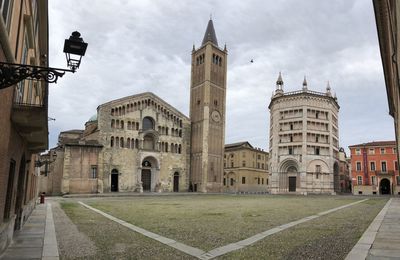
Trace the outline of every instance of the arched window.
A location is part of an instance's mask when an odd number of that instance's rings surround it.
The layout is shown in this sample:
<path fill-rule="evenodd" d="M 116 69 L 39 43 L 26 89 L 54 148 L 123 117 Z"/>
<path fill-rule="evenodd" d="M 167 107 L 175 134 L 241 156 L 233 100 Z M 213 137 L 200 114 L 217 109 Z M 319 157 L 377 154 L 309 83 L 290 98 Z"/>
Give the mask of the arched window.
<path fill-rule="evenodd" d="M 110 146 L 113 147 L 114 145 L 114 138 L 112 135 L 111 140 Z"/>
<path fill-rule="evenodd" d="M 126 148 L 130 148 L 130 138 L 127 138 Z"/>
<path fill-rule="evenodd" d="M 155 129 L 154 128 L 154 120 L 150 117 L 146 117 L 144 118 L 143 119 L 143 123 L 142 121 L 143 125 L 143 130 Z"/>
<path fill-rule="evenodd" d="M 121 129 L 124 129 L 124 122 L 125 121 L 121 120 Z"/>
<path fill-rule="evenodd" d="M 165 143 L 165 152 L 168 152 L 168 143 Z"/>
<path fill-rule="evenodd" d="M 179 144 L 178 149 L 178 153 L 181 154 L 181 144 Z"/>
<path fill-rule="evenodd" d="M 131 128 L 131 122 L 129 120 L 127 124 L 127 129 L 130 130 Z"/>
<path fill-rule="evenodd" d="M 133 137 L 131 140 L 130 148 L 133 149 L 135 148 L 135 145 Z"/>
<path fill-rule="evenodd" d="M 111 109 L 111 115 L 114 115 L 114 109 Z"/>
<path fill-rule="evenodd" d="M 122 136 L 120 139 L 120 147 L 123 148 L 124 146 L 124 140 Z"/>
<path fill-rule="evenodd" d="M 182 130 L 179 130 L 179 137 L 182 137 Z"/>
<path fill-rule="evenodd" d="M 115 121 L 113 118 L 111 121 L 111 128 L 114 128 L 115 126 Z"/>
<path fill-rule="evenodd" d="M 139 140 L 137 139 L 135 139 L 135 148 L 138 149 L 139 149 Z"/>
<path fill-rule="evenodd" d="M 175 144 L 175 153 L 178 153 L 178 144 Z"/>
<path fill-rule="evenodd" d="M 119 137 L 116 137 L 115 140 L 115 146 L 118 147 L 119 147 L 120 143 L 119 142 Z"/>
<path fill-rule="evenodd" d="M 166 135 L 168 135 L 168 132 L 169 128 L 167 126 L 166 128 Z"/>
<path fill-rule="evenodd" d="M 118 120 L 116 120 L 116 124 L 115 127 L 118 128 L 119 128 L 120 124 L 120 121 Z"/>

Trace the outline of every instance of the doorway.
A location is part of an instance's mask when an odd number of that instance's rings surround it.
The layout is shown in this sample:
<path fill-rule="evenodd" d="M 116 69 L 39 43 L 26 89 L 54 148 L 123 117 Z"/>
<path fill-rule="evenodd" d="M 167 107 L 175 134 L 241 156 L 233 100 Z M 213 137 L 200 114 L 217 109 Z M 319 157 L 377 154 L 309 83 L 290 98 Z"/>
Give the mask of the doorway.
<path fill-rule="evenodd" d="M 380 185 L 380 191 L 382 195 L 386 195 L 391 194 L 390 183 L 391 182 L 387 179 L 385 178 L 381 180 Z"/>
<path fill-rule="evenodd" d="M 175 192 L 179 192 L 179 173 L 177 172 L 174 173 L 173 186 L 173 191 Z"/>
<path fill-rule="evenodd" d="M 113 171 L 112 169 L 111 176 L 111 192 L 118 192 L 118 171 L 114 169 Z"/>
<path fill-rule="evenodd" d="M 289 177 L 289 192 L 295 192 L 296 190 L 296 177 Z"/>
<path fill-rule="evenodd" d="M 143 189 L 143 191 L 151 191 L 151 170 L 149 169 L 142 169 L 141 177 Z"/>

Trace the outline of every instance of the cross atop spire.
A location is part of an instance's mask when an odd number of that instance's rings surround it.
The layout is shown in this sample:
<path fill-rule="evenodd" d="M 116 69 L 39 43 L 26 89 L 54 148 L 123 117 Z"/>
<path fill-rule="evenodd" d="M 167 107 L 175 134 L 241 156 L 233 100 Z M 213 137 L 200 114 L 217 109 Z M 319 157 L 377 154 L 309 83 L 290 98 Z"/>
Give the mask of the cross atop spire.
<path fill-rule="evenodd" d="M 202 43 L 202 45 L 205 45 L 209 41 L 215 45 L 218 46 L 218 43 L 214 28 L 212 18 L 211 20 L 211 16 L 210 15 L 210 19 L 208 23 L 204 37 Z"/>

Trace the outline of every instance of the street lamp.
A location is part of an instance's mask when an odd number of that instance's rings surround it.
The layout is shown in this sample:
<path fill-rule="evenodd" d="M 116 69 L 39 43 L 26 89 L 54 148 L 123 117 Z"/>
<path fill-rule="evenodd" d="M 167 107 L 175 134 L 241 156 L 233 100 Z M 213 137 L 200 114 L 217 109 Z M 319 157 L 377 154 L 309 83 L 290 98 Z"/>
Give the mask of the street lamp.
<path fill-rule="evenodd" d="M 36 80 L 43 80 L 49 83 L 57 83 L 58 77 L 62 77 L 66 72 L 70 72 L 74 73 L 79 67 L 81 62 L 82 57 L 84 56 L 87 48 L 88 43 L 85 43 L 81 37 L 79 32 L 76 31 L 72 33 L 69 39 L 66 39 L 64 45 L 64 51 L 66 55 L 67 65 L 70 69 L 65 69 L 46 67 L 12 63 L 0 62 L 0 89 L 10 87 L 25 79 Z"/>

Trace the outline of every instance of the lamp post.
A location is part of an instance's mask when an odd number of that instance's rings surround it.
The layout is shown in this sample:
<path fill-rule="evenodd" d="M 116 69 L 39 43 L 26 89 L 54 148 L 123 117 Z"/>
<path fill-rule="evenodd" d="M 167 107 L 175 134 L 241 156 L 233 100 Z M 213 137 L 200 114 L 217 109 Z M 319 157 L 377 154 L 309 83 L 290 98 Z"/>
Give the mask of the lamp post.
<path fill-rule="evenodd" d="M 79 32 L 75 31 L 69 38 L 65 40 L 64 47 L 64 51 L 66 55 L 67 65 L 70 69 L 64 69 L 48 67 L 36 66 L 31 65 L 0 62 L 0 89 L 2 89 L 10 87 L 25 79 L 36 80 L 43 80 L 49 83 L 56 83 L 59 77 L 61 77 L 67 72 L 71 72 L 73 73 L 79 68 L 82 58 L 85 54 L 88 43 L 85 43 L 81 37 Z"/>

